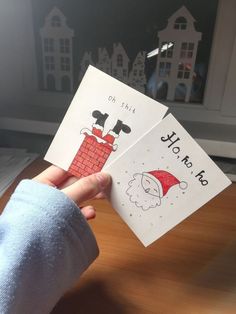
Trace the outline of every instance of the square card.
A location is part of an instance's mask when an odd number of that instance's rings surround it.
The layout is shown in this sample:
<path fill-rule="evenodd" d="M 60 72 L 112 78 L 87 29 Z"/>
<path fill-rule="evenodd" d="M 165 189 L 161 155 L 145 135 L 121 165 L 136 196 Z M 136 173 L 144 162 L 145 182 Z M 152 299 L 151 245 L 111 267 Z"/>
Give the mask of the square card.
<path fill-rule="evenodd" d="M 57 132 L 46 154 L 45 159 L 78 177 L 82 177 L 100 171 L 104 165 L 108 165 L 121 154 L 139 138 L 161 120 L 167 111 L 167 107 L 124 84 L 90 65 Z"/>
<path fill-rule="evenodd" d="M 159 238 L 227 187 L 231 182 L 173 116 L 170 114 L 155 126 L 117 160 L 104 169 L 107 173 L 111 174 L 113 181 L 110 198 L 113 207 L 128 225 L 145 246 L 147 246 Z"/>

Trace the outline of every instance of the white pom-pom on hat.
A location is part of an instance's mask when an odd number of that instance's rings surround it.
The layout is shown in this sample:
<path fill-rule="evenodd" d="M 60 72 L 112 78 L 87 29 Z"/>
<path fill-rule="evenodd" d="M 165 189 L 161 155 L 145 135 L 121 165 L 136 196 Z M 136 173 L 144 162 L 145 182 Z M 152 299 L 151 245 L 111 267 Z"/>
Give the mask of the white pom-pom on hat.
<path fill-rule="evenodd" d="M 187 189 L 187 185 L 188 186 L 187 182 L 183 181 L 182 180 L 179 184 L 180 189 L 184 190 Z"/>

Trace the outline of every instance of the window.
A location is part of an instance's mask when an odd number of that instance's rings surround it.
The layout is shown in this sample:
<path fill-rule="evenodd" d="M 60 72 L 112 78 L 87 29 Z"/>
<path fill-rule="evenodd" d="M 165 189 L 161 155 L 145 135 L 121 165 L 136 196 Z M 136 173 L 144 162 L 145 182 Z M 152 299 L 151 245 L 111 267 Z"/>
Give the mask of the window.
<path fill-rule="evenodd" d="M 59 16 L 53 16 L 51 22 L 51 26 L 54 27 L 60 27 L 61 25 L 61 21 Z"/>
<path fill-rule="evenodd" d="M 117 69 L 114 69 L 113 71 L 113 75 L 116 76 L 117 76 Z"/>
<path fill-rule="evenodd" d="M 178 77 L 180 79 L 188 79 L 190 78 L 191 64 L 185 63 L 187 64 L 181 63 L 179 63 L 178 70 L 177 78 Z"/>
<path fill-rule="evenodd" d="M 180 58 L 192 58 L 193 56 L 194 47 L 194 43 L 191 43 L 183 42 L 181 46 Z"/>
<path fill-rule="evenodd" d="M 174 29 L 178 29 L 185 30 L 187 27 L 187 21 L 184 17 L 180 17 L 178 18 L 177 18 L 174 25 Z"/>
<path fill-rule="evenodd" d="M 47 52 L 53 52 L 54 50 L 54 40 L 51 38 L 45 38 L 44 41 L 44 51 Z"/>
<path fill-rule="evenodd" d="M 117 59 L 117 65 L 118 67 L 122 67 L 123 65 L 123 56 L 120 54 L 118 54 Z"/>
<path fill-rule="evenodd" d="M 60 39 L 60 52 L 63 53 L 70 53 L 70 40 L 68 39 Z"/>
<path fill-rule="evenodd" d="M 61 70 L 64 71 L 70 71 L 70 59 L 67 57 L 61 57 Z"/>
<path fill-rule="evenodd" d="M 133 72 L 133 75 L 136 76 L 137 76 L 137 72 L 136 68 Z"/>
<path fill-rule="evenodd" d="M 55 66 L 54 57 L 52 56 L 45 56 L 45 67 L 47 71 L 51 71 L 55 70 Z"/>
<path fill-rule="evenodd" d="M 173 57 L 173 53 L 174 45 L 172 42 L 167 43 L 169 42 L 162 42 L 161 49 L 161 57 L 164 58 L 171 58 Z"/>
<path fill-rule="evenodd" d="M 125 68 L 123 71 L 123 76 L 127 76 L 127 70 Z"/>
<path fill-rule="evenodd" d="M 170 74 L 171 67 L 171 63 L 169 62 L 160 62 L 159 71 L 159 76 L 162 77 L 168 77 Z"/>

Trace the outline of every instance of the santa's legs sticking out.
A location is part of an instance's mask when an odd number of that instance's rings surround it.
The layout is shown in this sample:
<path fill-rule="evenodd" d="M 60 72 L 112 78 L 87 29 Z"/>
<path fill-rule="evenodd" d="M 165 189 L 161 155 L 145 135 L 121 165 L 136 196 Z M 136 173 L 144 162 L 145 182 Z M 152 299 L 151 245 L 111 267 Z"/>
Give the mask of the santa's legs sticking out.
<path fill-rule="evenodd" d="M 115 138 L 118 138 L 121 131 L 125 133 L 130 133 L 131 129 L 120 120 L 118 120 L 114 128 L 108 132 L 104 137 L 103 133 L 105 122 L 108 117 L 107 113 L 102 113 L 97 110 L 93 111 L 92 115 L 96 120 L 92 127 L 92 131 L 86 128 L 80 131 L 85 137 L 75 157 L 70 166 L 68 171 L 72 174 L 80 178 L 81 177 L 87 176 L 93 173 L 101 171 L 112 151 L 116 151 L 118 145 L 114 145 Z"/>

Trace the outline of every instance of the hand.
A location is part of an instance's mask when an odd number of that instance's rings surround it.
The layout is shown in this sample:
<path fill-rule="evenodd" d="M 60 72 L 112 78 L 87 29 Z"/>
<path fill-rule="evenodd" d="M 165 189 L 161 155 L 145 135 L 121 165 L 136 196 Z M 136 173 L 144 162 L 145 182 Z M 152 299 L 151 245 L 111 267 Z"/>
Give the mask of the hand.
<path fill-rule="evenodd" d="M 69 197 L 79 206 L 80 203 L 90 200 L 94 198 L 99 198 L 104 197 L 105 191 L 111 183 L 111 179 L 109 175 L 104 173 L 99 173 L 93 174 L 87 177 L 80 179 L 70 175 L 69 173 L 62 169 L 56 166 L 52 165 L 40 174 L 34 178 L 34 180 L 57 188 L 59 189 Z M 87 220 L 94 218 L 96 214 L 94 206 L 88 205 L 80 209 Z"/>

